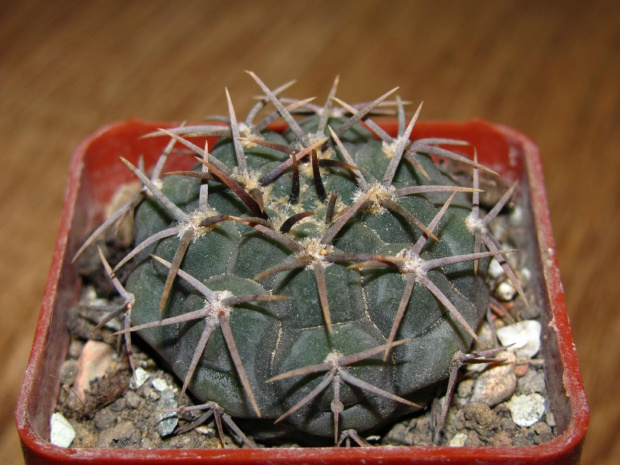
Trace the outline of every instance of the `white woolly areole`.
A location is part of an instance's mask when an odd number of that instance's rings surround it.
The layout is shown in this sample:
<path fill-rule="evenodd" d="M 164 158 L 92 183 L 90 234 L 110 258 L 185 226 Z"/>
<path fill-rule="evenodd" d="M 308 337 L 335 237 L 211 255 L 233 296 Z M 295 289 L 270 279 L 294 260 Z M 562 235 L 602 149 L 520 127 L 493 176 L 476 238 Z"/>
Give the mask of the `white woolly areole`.
<path fill-rule="evenodd" d="M 339 359 L 343 356 L 336 350 L 334 350 L 328 354 L 324 360 L 324 362 L 331 364 L 334 367 L 339 367 L 338 363 Z"/>
<path fill-rule="evenodd" d="M 375 214 L 383 213 L 385 210 L 380 204 L 381 201 L 386 199 L 396 201 L 395 192 L 396 188 L 391 185 L 387 187 L 378 182 L 370 184 L 365 191 L 359 190 L 354 194 L 353 201 L 354 203 L 362 196 L 370 192 L 367 204 L 362 210 L 368 212 Z"/>
<path fill-rule="evenodd" d="M 298 169 L 301 176 L 312 179 L 314 175 L 313 170 L 312 163 L 301 163 L 298 165 Z"/>
<path fill-rule="evenodd" d="M 163 187 L 163 183 L 162 179 L 152 179 L 151 181 L 155 187 L 157 187 L 161 191 Z M 147 193 L 145 194 L 149 197 L 150 197 L 154 196 L 150 189 L 143 185 L 142 190 Z"/>
<path fill-rule="evenodd" d="M 394 157 L 397 146 L 402 142 L 403 138 L 403 136 L 399 136 L 389 143 L 385 141 L 382 142 L 382 150 L 384 154 L 388 159 L 392 159 Z"/>
<path fill-rule="evenodd" d="M 485 227 L 483 220 L 479 218 L 474 217 L 473 213 L 469 213 L 471 214 L 466 218 L 465 222 L 466 226 L 471 233 L 473 234 L 475 233 L 484 231 Z"/>
<path fill-rule="evenodd" d="M 314 132 L 312 133 L 307 133 L 306 135 L 310 143 L 310 145 L 320 142 L 320 141 L 325 139 L 325 134 L 324 134 L 320 132 Z"/>
<path fill-rule="evenodd" d="M 220 316 L 228 316 L 233 308 L 229 306 L 222 303 L 222 301 L 226 299 L 234 296 L 231 291 L 225 290 L 223 291 L 215 291 L 213 302 L 206 301 L 205 304 L 210 306 L 211 311 L 207 319 L 211 319 L 212 318 L 216 319 Z"/>
<path fill-rule="evenodd" d="M 219 225 L 215 224 L 208 226 L 201 226 L 202 221 L 208 218 L 219 214 L 217 211 L 211 208 L 206 208 L 208 209 L 202 210 L 198 209 L 193 211 L 190 215 L 189 221 L 183 224 L 181 230 L 177 235 L 180 239 L 185 233 L 187 231 L 191 229 L 194 230 L 195 234 L 194 239 L 196 239 L 200 236 L 206 233 Z"/>
<path fill-rule="evenodd" d="M 259 183 L 260 178 L 259 173 L 251 171 L 240 173 L 238 167 L 235 167 L 231 176 L 231 178 L 239 183 L 244 186 L 246 191 L 250 191 L 253 189 L 260 189 L 261 187 Z"/>
<path fill-rule="evenodd" d="M 332 264 L 325 261 L 324 257 L 333 251 L 333 246 L 329 244 L 327 245 L 321 244 L 319 238 L 308 238 L 300 242 L 300 244 L 305 250 L 300 255 L 306 257 L 310 257 L 313 262 L 324 262 L 324 266 L 328 266 Z M 311 268 L 312 264 L 307 267 Z"/>
<path fill-rule="evenodd" d="M 424 265 L 424 261 L 419 255 L 415 254 L 412 250 L 408 249 L 402 249 L 397 255 L 397 257 L 403 258 L 407 259 L 401 264 L 401 270 L 404 276 L 406 274 L 412 273 L 416 276 L 422 276 L 426 275 L 426 270 L 423 265 Z"/>
<path fill-rule="evenodd" d="M 238 123 L 238 127 L 240 138 L 244 139 L 246 140 L 241 140 L 242 146 L 246 148 L 251 148 L 257 146 L 258 144 L 246 139 L 254 137 L 254 138 L 261 137 L 260 134 L 252 134 L 251 127 L 242 122 Z"/>

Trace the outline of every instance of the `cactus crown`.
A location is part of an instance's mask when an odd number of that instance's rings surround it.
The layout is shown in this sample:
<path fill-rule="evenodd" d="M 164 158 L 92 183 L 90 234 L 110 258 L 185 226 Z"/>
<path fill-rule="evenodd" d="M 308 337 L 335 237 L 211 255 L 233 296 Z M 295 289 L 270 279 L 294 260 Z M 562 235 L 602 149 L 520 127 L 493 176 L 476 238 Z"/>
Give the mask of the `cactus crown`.
<path fill-rule="evenodd" d="M 181 397 L 187 391 L 215 413 L 246 419 L 265 418 L 309 434 L 338 438 L 343 430 L 366 431 L 417 407 L 426 400 L 427 388 L 447 377 L 454 354 L 468 349 L 488 305 L 488 292 L 484 278 L 489 258 L 495 254 L 504 266 L 504 253 L 485 228 L 511 196 L 514 186 L 488 215 L 481 219 L 477 171 L 489 169 L 446 148 L 464 142 L 438 138 L 410 140 L 420 107 L 407 124 L 402 99 L 388 100 L 396 88 L 368 104 L 350 105 L 336 97 L 337 79 L 323 108 L 308 101 L 280 98 L 290 83 L 271 91 L 254 73 L 249 73 L 264 94 L 243 123 L 237 119 L 228 90 L 229 115 L 211 124 L 179 127 L 147 136 L 167 136 L 171 140 L 150 177 L 126 160 L 122 160 L 144 184 L 141 193 L 116 212 L 89 239 L 79 253 L 126 213 L 135 210 L 135 247 L 113 270 L 102 255 L 102 262 L 125 302 L 125 342 L 131 354 L 130 333 L 137 332 L 170 366 L 183 382 Z M 162 173 L 165 161 L 176 143 L 189 148 L 198 161 L 193 171 Z M 440 157 L 470 165 L 475 187 L 461 186 L 435 162 Z M 396 112 L 400 126 L 396 137 L 390 136 L 372 120 L 375 115 Z M 193 145 L 191 137 L 221 136 L 212 150 Z M 135 266 L 125 285 L 116 278 L 115 272 L 132 260 Z M 274 133 L 268 125 L 282 117 L 289 129 Z M 254 121 L 261 110 L 271 104 L 276 110 L 258 123 Z"/>

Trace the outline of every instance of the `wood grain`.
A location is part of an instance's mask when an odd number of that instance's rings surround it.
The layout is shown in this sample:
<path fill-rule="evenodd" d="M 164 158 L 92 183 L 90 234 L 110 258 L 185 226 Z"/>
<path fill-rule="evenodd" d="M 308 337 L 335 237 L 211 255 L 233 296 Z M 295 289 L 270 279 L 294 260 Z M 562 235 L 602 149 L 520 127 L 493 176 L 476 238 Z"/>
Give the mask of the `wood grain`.
<path fill-rule="evenodd" d="M 461 120 L 478 117 L 512 126 L 530 135 L 541 149 L 558 255 L 592 414 L 582 463 L 612 464 L 620 462 L 620 441 L 615 440 L 620 423 L 619 368 L 620 319 L 618 315 L 620 242 L 620 155 L 620 2 L 547 1 L 459 2 L 347 0 L 343 1 L 185 1 L 42 1 L 0 2 L 0 193 L 4 217 L 0 223 L 0 443 L 4 464 L 22 461 L 12 413 L 26 362 L 55 239 L 70 155 L 78 141 L 103 124 L 132 117 L 156 120 L 200 120 L 204 115 L 226 112 L 224 86 L 228 87 L 235 102 L 247 102 L 258 90 L 242 70 L 251 69 L 272 86 L 297 78 L 294 95 L 324 98 L 336 74 L 341 75 L 341 98 L 351 101 L 370 99 L 399 84 L 401 96 L 424 102 L 423 118 Z M 238 103 L 238 114 L 248 111 L 249 103 Z"/>

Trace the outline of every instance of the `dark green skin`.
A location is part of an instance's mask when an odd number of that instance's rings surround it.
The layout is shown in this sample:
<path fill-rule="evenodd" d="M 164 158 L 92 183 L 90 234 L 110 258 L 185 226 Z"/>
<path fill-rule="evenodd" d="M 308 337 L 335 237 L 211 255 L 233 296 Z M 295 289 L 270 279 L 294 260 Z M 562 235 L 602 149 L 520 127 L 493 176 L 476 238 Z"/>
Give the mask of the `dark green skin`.
<path fill-rule="evenodd" d="M 324 372 L 267 383 L 267 379 L 289 370 L 320 363 L 334 349 L 345 356 L 385 344 L 405 286 L 403 275 L 395 269 L 348 269 L 346 264 L 331 264 L 325 271 L 334 332 L 327 334 L 313 272 L 305 269 L 279 273 L 256 282 L 251 279 L 258 273 L 287 259 L 292 253 L 266 236 L 240 223 L 224 222 L 191 244 L 181 268 L 214 290 L 229 290 L 235 295 L 271 293 L 293 297 L 289 300 L 249 304 L 233 308 L 230 326 L 263 418 L 276 419 L 298 402 L 324 378 Z M 421 392 L 447 377 L 452 355 L 470 348 L 471 338 L 429 291 L 417 284 L 395 340 L 412 337 L 411 341 L 393 348 L 385 363 L 382 353 L 347 368 L 348 372 L 366 382 L 407 399 L 420 400 Z M 200 402 L 215 401 L 233 418 L 257 417 L 240 383 L 220 329 L 215 328 L 188 389 Z M 158 310 L 168 268 L 147 258 L 130 276 L 126 289 L 135 294 L 136 302 L 132 310 L 133 326 L 203 308 L 205 300 L 188 284 L 178 276 L 163 315 Z M 422 233 L 416 227 L 388 212 L 378 214 L 358 212 L 333 241 L 335 251 L 393 255 L 411 247 Z M 428 272 L 429 277 L 455 305 L 471 327 L 476 328 L 486 311 L 489 297 L 485 279 L 487 260 L 481 260 L 476 276 L 471 261 Z M 402 404 L 342 383 L 341 400 L 345 408 L 340 417 L 340 429 L 369 430 L 408 411 Z M 195 321 L 139 332 L 180 378 L 184 379 L 205 322 Z M 458 194 L 436 231 L 440 241 L 429 240 L 422 253 L 424 259 L 472 253 L 475 240 L 464 224 L 472 206 L 465 194 Z M 357 126 L 342 138 L 369 183 L 381 180 L 389 162 L 377 140 L 363 128 Z M 332 387 L 328 387 L 320 396 L 282 421 L 300 431 L 321 436 L 333 436 Z M 422 177 L 407 161 L 402 161 L 393 184 L 397 187 L 424 184 L 456 184 L 425 155 L 417 156 L 432 180 Z M 136 215 L 136 244 L 155 232 L 176 224 L 152 198 L 141 206 Z M 194 178 L 170 176 L 165 178 L 163 192 L 188 213 L 197 208 L 199 182 Z M 447 199 L 448 193 L 403 197 L 397 201 L 425 224 L 429 223 Z M 358 187 L 352 174 L 341 168 L 320 168 L 327 195 L 336 188 L 343 203 L 349 206 Z M 209 205 L 220 213 L 252 217 L 247 207 L 224 185 L 209 182 Z M 262 147 L 246 150 L 248 166 L 263 175 L 286 158 L 284 154 Z M 309 186 L 299 199 L 305 210 L 316 211 L 315 218 L 324 219 L 325 206 L 318 206 L 311 178 L 301 176 L 301 184 Z M 290 169 L 274 182 L 269 198 L 289 198 L 292 178 Z M 231 167 L 237 166 L 231 141 L 222 140 L 211 154 Z M 153 253 L 171 262 L 179 240 L 175 237 L 159 242 Z M 305 221 L 292 228 L 290 237 L 322 236 L 312 222 Z M 289 144 L 294 139 L 288 134 L 265 133 L 267 139 Z M 316 126 L 316 117 L 301 122 L 305 131 L 312 132 Z M 273 205 L 266 204 L 266 211 L 274 218 Z M 337 120 L 330 121 L 333 128 L 340 124 Z"/>

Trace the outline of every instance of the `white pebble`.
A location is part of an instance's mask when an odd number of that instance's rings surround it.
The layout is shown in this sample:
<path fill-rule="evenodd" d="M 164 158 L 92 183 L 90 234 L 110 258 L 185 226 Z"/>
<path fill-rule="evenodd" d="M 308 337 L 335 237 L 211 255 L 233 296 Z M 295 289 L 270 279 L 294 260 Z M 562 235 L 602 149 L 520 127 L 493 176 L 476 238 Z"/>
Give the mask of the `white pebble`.
<path fill-rule="evenodd" d="M 467 438 L 467 434 L 463 433 L 458 433 L 450 440 L 449 445 L 451 447 L 460 447 L 465 446 Z"/>
<path fill-rule="evenodd" d="M 540 394 L 534 393 L 527 395 L 521 395 L 513 397 L 507 404 L 514 422 L 517 426 L 527 427 L 531 426 L 538 422 L 542 416 L 545 410 L 544 399 Z"/>
<path fill-rule="evenodd" d="M 518 226 L 522 225 L 524 216 L 523 209 L 519 206 L 518 206 L 514 208 L 510 214 L 509 219 L 509 223 L 513 226 Z"/>
<path fill-rule="evenodd" d="M 529 282 L 531 279 L 531 272 L 528 267 L 523 267 L 521 270 L 521 275 L 524 280 Z"/>
<path fill-rule="evenodd" d="M 55 445 L 62 447 L 69 447 L 75 438 L 76 437 L 76 433 L 74 429 L 67 419 L 60 413 L 54 413 L 51 418 L 50 425 L 51 430 L 50 435 L 50 442 Z"/>
<path fill-rule="evenodd" d="M 96 291 L 93 286 L 87 286 L 83 291 L 80 299 L 80 303 L 86 305 L 98 306 L 102 306 L 109 305 L 109 302 L 105 299 L 98 296 Z"/>
<path fill-rule="evenodd" d="M 140 367 L 135 370 L 134 375 L 131 380 L 131 388 L 135 390 L 136 389 L 140 388 L 148 379 L 150 375 L 147 371 Z"/>
<path fill-rule="evenodd" d="M 538 353 L 540 346 L 541 325 L 538 321 L 532 320 L 525 320 L 520 322 L 497 329 L 497 336 L 501 343 L 505 346 L 513 344 L 508 350 L 515 353 L 517 357 L 532 358 Z"/>
<path fill-rule="evenodd" d="M 509 301 L 513 299 L 517 293 L 515 288 L 510 281 L 504 281 L 499 284 L 495 290 L 495 296 L 499 299 L 503 301 Z"/>
<path fill-rule="evenodd" d="M 169 390 L 170 388 L 164 379 L 159 378 L 155 378 L 152 382 L 152 384 L 153 388 L 159 392 L 162 392 L 166 390 Z"/>
<path fill-rule="evenodd" d="M 207 436 L 214 437 L 216 432 L 213 428 L 210 428 L 204 425 L 200 425 L 195 428 L 194 427 L 194 431 L 200 434 Z"/>
<path fill-rule="evenodd" d="M 168 410 L 177 408 L 178 406 L 173 390 L 168 389 L 162 392 L 162 395 L 157 404 L 157 407 L 159 411 L 156 415 L 157 425 L 157 430 L 161 438 L 166 437 L 173 433 L 178 423 L 178 417 L 176 412 L 165 411 Z M 160 379 L 159 381 L 166 382 Z"/>
<path fill-rule="evenodd" d="M 493 279 L 497 279 L 498 278 L 504 274 L 504 271 L 502 267 L 499 263 L 494 257 L 490 262 L 488 272 L 489 277 Z"/>

